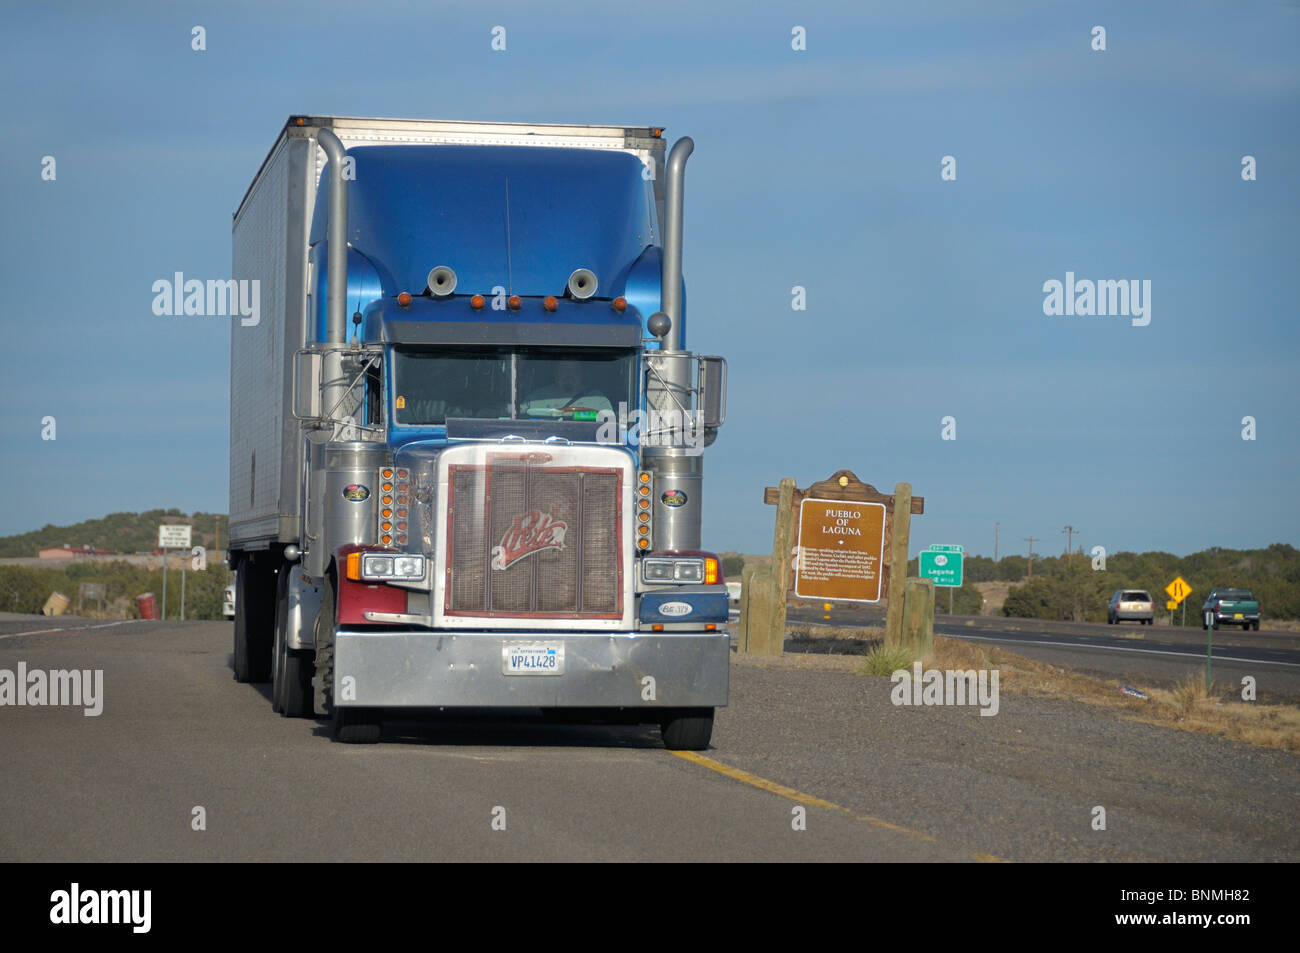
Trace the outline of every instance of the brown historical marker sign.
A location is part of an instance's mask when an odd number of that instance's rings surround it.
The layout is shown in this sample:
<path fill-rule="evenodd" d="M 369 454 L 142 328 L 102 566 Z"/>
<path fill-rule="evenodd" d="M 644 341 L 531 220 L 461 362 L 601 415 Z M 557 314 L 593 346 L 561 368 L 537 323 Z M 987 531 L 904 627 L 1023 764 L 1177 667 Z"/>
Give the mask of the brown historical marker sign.
<path fill-rule="evenodd" d="M 810 498 L 805 498 L 800 502 L 798 547 L 794 573 L 795 596 L 799 598 L 867 602 L 877 602 L 881 599 L 885 536 L 886 506 L 882 503 Z"/>

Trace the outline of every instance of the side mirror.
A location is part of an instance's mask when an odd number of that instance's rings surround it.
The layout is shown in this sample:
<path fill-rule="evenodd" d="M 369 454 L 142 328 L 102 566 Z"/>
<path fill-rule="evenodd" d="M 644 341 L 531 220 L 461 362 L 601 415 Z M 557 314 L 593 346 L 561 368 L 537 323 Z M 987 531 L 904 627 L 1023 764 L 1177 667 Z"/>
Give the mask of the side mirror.
<path fill-rule="evenodd" d="M 701 425 L 708 429 L 716 429 L 725 422 L 726 403 L 727 365 L 725 358 L 713 356 L 700 356 L 698 364 L 699 400 L 698 407 Z"/>
<path fill-rule="evenodd" d="M 302 350 L 295 353 L 293 389 L 293 415 L 297 420 L 317 420 L 322 414 L 321 397 L 321 378 L 323 363 L 323 355 L 317 352 Z"/>

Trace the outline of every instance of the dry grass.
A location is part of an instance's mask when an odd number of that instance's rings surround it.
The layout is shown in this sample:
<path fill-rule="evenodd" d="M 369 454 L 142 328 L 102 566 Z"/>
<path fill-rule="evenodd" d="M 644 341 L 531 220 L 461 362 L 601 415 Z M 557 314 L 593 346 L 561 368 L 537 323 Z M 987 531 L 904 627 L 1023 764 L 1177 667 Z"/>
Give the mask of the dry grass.
<path fill-rule="evenodd" d="M 1263 704 L 1240 700 L 1240 686 L 1215 684 L 1207 693 L 1201 673 L 1193 673 L 1171 690 L 1151 689 L 1147 701 L 1120 693 L 1118 681 L 1089 676 L 1010 652 L 1001 646 L 935 636 L 933 653 L 922 661 L 926 668 L 953 669 L 999 669 L 999 689 L 1022 695 L 1065 699 L 1111 710 L 1124 717 L 1146 723 L 1212 735 L 1300 754 L 1300 706 Z M 769 668 L 813 669 L 887 675 L 898 668 L 909 669 L 913 660 L 907 653 L 890 653 L 881 646 L 874 647 L 868 655 L 784 653 L 780 658 L 734 655 L 733 662 Z M 882 627 L 837 628 L 796 625 L 789 632 L 797 638 L 883 640 Z"/>
<path fill-rule="evenodd" d="M 864 627 L 843 627 L 821 626 L 800 623 L 787 625 L 787 637 L 799 640 L 811 639 L 832 641 L 839 640 L 883 640 L 885 633 L 884 626 Z"/>
<path fill-rule="evenodd" d="M 1171 690 L 1152 689 L 1148 701 L 1119 693 L 1117 681 L 1088 676 L 1012 653 L 1002 648 L 936 636 L 933 655 L 925 661 L 926 666 L 944 669 L 999 669 L 1000 689 L 1017 694 L 1066 699 L 1112 710 L 1137 721 L 1215 735 L 1260 746 L 1300 753 L 1300 707 L 1240 701 L 1239 688 L 1212 684 L 1208 693 L 1201 674 L 1195 673 Z"/>

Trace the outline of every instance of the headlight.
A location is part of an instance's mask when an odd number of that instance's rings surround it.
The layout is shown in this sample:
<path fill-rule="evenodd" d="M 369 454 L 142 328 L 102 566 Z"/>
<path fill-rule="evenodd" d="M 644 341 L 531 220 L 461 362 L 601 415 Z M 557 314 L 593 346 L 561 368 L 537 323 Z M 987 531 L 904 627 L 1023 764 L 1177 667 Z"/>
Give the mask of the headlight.
<path fill-rule="evenodd" d="M 367 554 L 362 557 L 362 579 L 399 579 L 403 580 L 422 579 L 425 573 L 425 557 L 421 555 L 401 555 Z"/>
<path fill-rule="evenodd" d="M 704 559 L 696 557 L 686 558 L 651 557 L 642 560 L 642 578 L 646 583 L 675 584 L 701 583 L 705 581 L 705 572 Z"/>

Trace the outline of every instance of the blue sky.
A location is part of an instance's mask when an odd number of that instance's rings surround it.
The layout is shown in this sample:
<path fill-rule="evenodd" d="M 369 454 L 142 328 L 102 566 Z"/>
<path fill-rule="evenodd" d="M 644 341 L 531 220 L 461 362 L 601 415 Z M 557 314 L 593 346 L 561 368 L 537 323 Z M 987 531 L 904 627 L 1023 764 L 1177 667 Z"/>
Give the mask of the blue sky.
<path fill-rule="evenodd" d="M 928 502 L 913 526 L 913 552 L 935 541 L 990 554 L 995 520 L 1001 523 L 1001 553 L 1062 550 L 1067 522 L 1085 548 L 1187 551 L 1296 541 L 1300 520 L 1300 354 L 1297 223 L 1300 219 L 1300 4 L 1238 3 L 727 4 L 605 8 L 580 3 L 346 4 L 143 3 L 107 6 L 52 3 L 5 10 L 0 42 L 5 146 L 0 151 L 0 251 L 11 367 L 4 377 L 2 535 L 153 506 L 227 510 L 229 328 L 224 319 L 153 315 L 154 279 L 229 275 L 231 212 L 290 113 L 662 125 L 697 142 L 687 173 L 688 344 L 730 359 L 729 422 L 707 457 L 705 545 L 769 552 L 773 514 L 761 490 L 791 475 L 802 487 L 844 466 L 885 491 L 905 480 Z M 1080 278 L 1151 280 L 1151 318 L 1044 316 L 1042 283 L 1070 271 Z M 942 156 L 956 157 L 957 180 L 940 181 Z M 40 440 L 43 416 L 57 418 L 57 440 Z M 1257 181 L 1241 180 L 1243 155 L 1256 157 Z M 489 48 L 494 25 L 506 27 L 506 52 Z M 793 286 L 807 288 L 807 311 L 791 310 Z M 1093 26 L 1106 27 L 1106 52 L 1090 49 Z M 791 50 L 792 26 L 806 28 L 807 50 Z M 44 155 L 56 157 L 57 180 L 41 181 Z M 191 50 L 192 26 L 205 27 L 207 50 Z M 1245 415 L 1256 418 L 1257 440 L 1240 439 Z M 943 417 L 955 417 L 957 440 L 941 440 Z"/>

